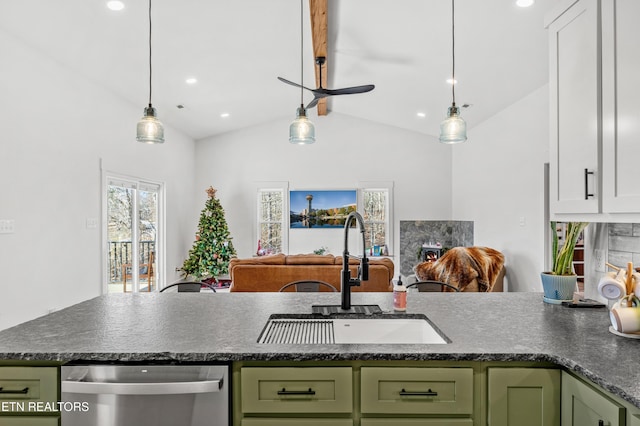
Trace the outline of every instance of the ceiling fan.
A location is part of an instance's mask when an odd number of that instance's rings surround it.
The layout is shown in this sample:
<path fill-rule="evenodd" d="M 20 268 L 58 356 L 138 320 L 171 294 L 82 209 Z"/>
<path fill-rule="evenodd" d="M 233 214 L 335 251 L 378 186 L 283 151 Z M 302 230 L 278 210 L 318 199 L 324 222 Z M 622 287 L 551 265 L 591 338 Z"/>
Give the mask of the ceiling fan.
<path fill-rule="evenodd" d="M 320 99 L 325 98 L 330 96 L 350 94 L 366 93 L 374 89 L 375 86 L 371 84 L 338 89 L 328 89 L 322 87 L 322 68 L 326 60 L 325 56 L 315 57 L 315 63 L 319 66 L 320 76 L 319 80 L 320 82 L 320 87 L 313 89 L 303 86 L 299 84 L 280 77 L 277 78 L 283 82 L 299 88 L 302 88 L 310 91 L 314 94 L 314 98 L 306 107 L 306 109 L 315 107 Z"/>

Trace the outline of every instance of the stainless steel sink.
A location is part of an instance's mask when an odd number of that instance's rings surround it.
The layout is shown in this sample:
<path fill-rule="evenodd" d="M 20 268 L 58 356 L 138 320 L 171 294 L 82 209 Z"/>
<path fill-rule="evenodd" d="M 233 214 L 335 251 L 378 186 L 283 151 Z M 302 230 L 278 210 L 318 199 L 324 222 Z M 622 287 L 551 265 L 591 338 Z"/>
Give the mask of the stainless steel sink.
<path fill-rule="evenodd" d="M 331 318 L 324 319 L 304 317 L 282 317 L 275 315 L 269 319 L 257 342 L 268 344 L 445 344 L 449 341 L 423 316 L 414 317 L 400 316 L 351 317 Z"/>

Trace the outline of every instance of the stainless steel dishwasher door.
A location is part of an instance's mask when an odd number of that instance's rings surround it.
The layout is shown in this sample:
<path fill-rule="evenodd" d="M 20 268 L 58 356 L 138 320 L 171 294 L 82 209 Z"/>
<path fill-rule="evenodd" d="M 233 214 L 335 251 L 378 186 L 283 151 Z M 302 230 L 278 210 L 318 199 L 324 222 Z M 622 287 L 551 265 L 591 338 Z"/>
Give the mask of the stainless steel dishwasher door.
<path fill-rule="evenodd" d="M 61 405 L 62 417 L 62 426 L 139 426 L 143 425 L 164 426 L 230 426 L 228 365 L 83 365 L 83 366 L 62 366 L 62 401 Z"/>

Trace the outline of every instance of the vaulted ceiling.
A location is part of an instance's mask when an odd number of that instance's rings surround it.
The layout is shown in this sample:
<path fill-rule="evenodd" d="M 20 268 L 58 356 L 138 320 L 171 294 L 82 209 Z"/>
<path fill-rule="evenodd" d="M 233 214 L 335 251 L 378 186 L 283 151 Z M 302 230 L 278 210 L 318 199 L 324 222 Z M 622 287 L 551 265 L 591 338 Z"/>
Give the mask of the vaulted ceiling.
<path fill-rule="evenodd" d="M 301 91 L 277 80 L 278 75 L 294 82 L 300 82 L 300 0 L 153 0 L 153 103 L 162 121 L 197 139 L 284 118 L 294 118 Z M 319 27 L 312 27 L 311 11 L 326 3 L 326 49 L 328 77 L 324 87 L 335 88 L 371 84 L 377 86 L 371 93 L 333 97 L 327 101 L 327 117 L 318 117 L 314 109 L 308 116 L 319 126 L 335 112 L 436 136 L 451 100 L 451 87 L 445 81 L 451 74 L 451 1 L 443 0 L 303 0 L 304 86 L 315 87 L 313 31 L 317 42 Z M 0 34 L 57 62 L 73 75 L 93 81 L 143 111 L 148 99 L 148 4 L 146 0 L 123 0 L 125 8 L 118 12 L 107 9 L 105 0 L 27 0 L 0 2 Z M 456 103 L 471 105 L 461 111 L 471 128 L 548 82 L 547 38 L 543 16 L 561 0 L 539 0 L 530 8 L 517 7 L 514 0 L 456 0 Z M 184 82 L 189 76 L 198 79 L 193 85 Z M 305 105 L 313 95 L 304 91 Z"/>

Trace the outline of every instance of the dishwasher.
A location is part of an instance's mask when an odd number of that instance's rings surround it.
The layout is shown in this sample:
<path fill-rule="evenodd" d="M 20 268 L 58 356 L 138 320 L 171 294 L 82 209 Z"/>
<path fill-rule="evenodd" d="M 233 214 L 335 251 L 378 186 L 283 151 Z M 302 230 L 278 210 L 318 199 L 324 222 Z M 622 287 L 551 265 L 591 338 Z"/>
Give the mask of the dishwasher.
<path fill-rule="evenodd" d="M 165 426 L 230 426 L 229 369 L 227 365 L 68 365 L 62 367 L 61 402 L 61 426 L 138 426 L 142 425 Z"/>

